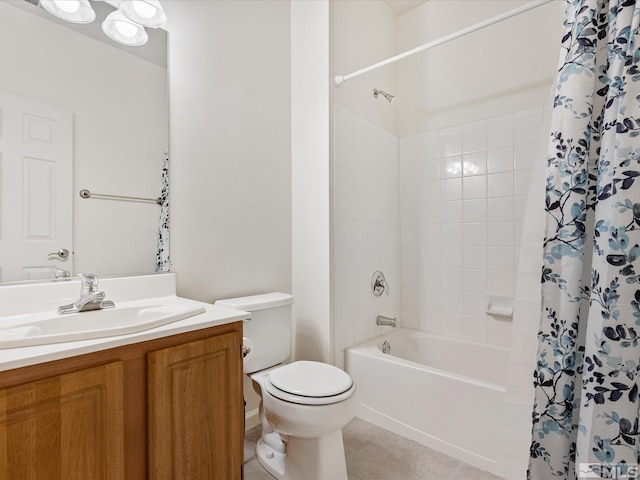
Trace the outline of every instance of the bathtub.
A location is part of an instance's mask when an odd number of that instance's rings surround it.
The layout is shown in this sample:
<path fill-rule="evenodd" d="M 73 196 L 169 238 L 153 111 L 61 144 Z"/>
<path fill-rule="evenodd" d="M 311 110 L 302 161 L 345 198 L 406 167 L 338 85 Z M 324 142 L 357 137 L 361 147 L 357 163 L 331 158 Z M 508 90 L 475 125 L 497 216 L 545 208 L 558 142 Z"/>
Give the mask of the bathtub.
<path fill-rule="evenodd" d="M 502 424 L 502 416 L 507 370 L 508 348 L 434 335 L 415 330 L 400 328 L 387 334 L 347 349 L 345 355 L 345 367 L 357 385 L 360 398 L 358 417 L 388 430 L 492 473 L 496 474 Z M 383 353 L 383 345 L 389 349 L 389 353 Z"/>

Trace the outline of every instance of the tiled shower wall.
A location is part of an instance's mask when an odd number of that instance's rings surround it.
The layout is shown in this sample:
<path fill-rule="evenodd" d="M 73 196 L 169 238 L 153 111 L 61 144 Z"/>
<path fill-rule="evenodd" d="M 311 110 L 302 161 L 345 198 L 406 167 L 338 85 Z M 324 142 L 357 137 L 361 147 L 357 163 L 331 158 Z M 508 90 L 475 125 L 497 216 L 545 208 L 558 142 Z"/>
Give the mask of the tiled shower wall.
<path fill-rule="evenodd" d="M 336 364 L 341 365 L 344 348 L 376 336 L 389 327 L 376 327 L 375 318 L 378 314 L 398 317 L 403 326 L 446 335 L 505 345 L 511 342 L 511 323 L 485 315 L 486 295 L 514 296 L 519 245 L 532 167 L 537 150 L 543 115 L 542 107 L 399 139 L 336 104 L 334 111 L 334 307 Z M 374 297 L 370 291 L 371 275 L 378 269 L 383 271 L 390 285 L 390 296 Z"/>
<path fill-rule="evenodd" d="M 403 325 L 421 330 L 497 344 L 509 345 L 511 338 L 511 323 L 486 315 L 485 304 L 487 294 L 514 298 L 519 245 L 532 167 L 537 149 L 544 111 L 541 107 L 534 109 L 402 138 L 400 142 L 400 165 Z"/>
<path fill-rule="evenodd" d="M 334 257 L 333 266 L 335 337 L 336 364 L 342 366 L 344 349 L 354 344 L 376 336 L 391 327 L 380 327 L 376 325 L 376 314 L 401 318 L 400 211 L 398 140 L 395 136 L 355 115 L 339 105 L 334 104 Z M 383 272 L 389 285 L 389 294 L 376 297 L 371 293 L 371 276 L 377 269 Z"/>

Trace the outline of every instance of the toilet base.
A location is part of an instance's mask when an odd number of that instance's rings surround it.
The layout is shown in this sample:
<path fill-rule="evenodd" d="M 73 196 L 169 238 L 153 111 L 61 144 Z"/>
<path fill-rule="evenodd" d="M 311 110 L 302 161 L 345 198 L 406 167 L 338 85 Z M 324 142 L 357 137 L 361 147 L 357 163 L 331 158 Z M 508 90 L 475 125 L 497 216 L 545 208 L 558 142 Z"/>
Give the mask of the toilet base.
<path fill-rule="evenodd" d="M 318 438 L 312 438 L 288 437 L 286 453 L 280 453 L 276 451 L 260 439 L 256 447 L 256 452 L 258 460 L 265 469 L 278 480 L 348 480 L 341 429 Z"/>
<path fill-rule="evenodd" d="M 285 464 L 286 454 L 280 453 L 276 451 L 265 443 L 261 438 L 257 443 L 256 448 L 256 455 L 260 464 L 273 476 L 278 479 L 282 479 L 283 477 Z"/>

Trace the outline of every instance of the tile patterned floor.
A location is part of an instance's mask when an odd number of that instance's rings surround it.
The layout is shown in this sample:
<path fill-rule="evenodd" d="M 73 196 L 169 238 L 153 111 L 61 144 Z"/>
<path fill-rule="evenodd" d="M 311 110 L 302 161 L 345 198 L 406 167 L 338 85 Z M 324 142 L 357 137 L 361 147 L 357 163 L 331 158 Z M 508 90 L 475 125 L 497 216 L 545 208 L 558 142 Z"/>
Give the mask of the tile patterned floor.
<path fill-rule="evenodd" d="M 343 435 L 349 480 L 501 480 L 499 477 L 470 466 L 452 458 L 356 418 L 343 429 Z M 244 480 L 274 480 L 271 476 L 263 469 L 254 455 L 245 463 Z M 253 452 L 260 433 L 259 425 L 247 432 L 245 438 L 245 448 Z"/>

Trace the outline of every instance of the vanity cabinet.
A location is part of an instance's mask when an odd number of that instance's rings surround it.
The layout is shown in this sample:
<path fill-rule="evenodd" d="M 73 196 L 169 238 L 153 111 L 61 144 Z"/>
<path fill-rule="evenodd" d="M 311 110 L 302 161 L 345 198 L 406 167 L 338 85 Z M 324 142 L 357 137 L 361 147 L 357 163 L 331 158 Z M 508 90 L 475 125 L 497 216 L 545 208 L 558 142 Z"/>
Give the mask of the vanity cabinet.
<path fill-rule="evenodd" d="M 145 480 L 240 480 L 243 460 L 243 415 L 241 346 L 242 340 L 242 321 L 218 326 L 26 367 L 0 372 L 0 480 Z"/>
<path fill-rule="evenodd" d="M 123 390 L 123 373 L 122 362 L 112 362 L 107 364 L 51 377 L 0 390 L 0 479 L 44 479 L 53 478 L 85 480 L 90 479 L 124 479 Z"/>
<path fill-rule="evenodd" d="M 241 391 L 242 387 L 238 381 L 239 348 L 242 338 L 226 334 L 150 352 L 148 356 L 149 382 L 149 455 L 151 480 L 226 479 L 239 478 L 240 471 L 237 456 L 232 455 L 229 447 L 233 447 L 234 438 L 243 435 L 241 422 L 239 432 L 237 419 L 243 417 L 243 404 Z"/>

